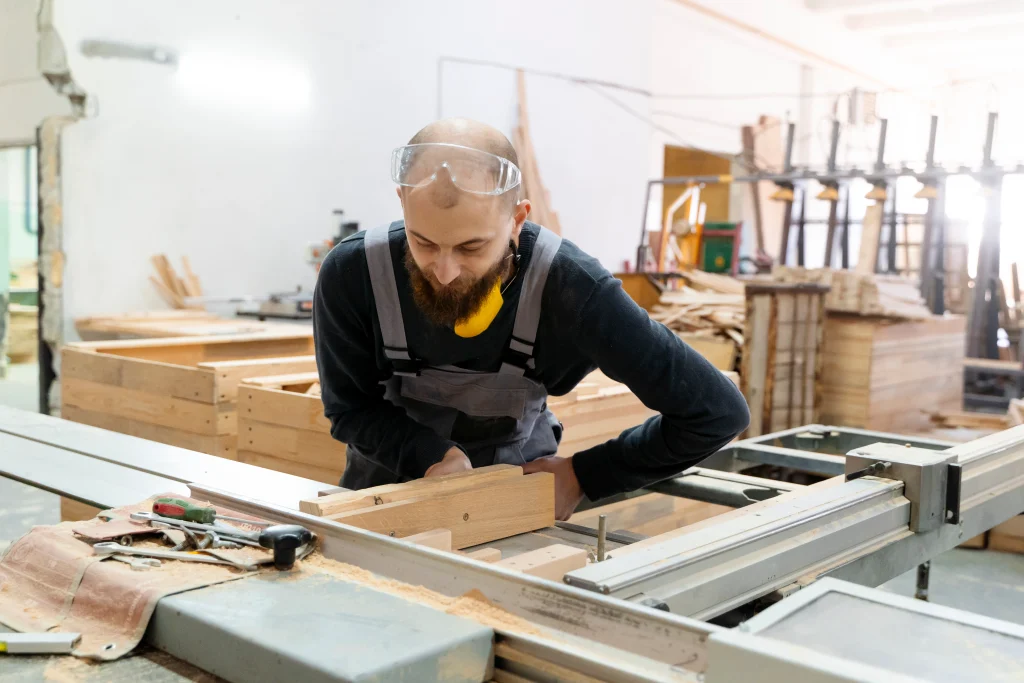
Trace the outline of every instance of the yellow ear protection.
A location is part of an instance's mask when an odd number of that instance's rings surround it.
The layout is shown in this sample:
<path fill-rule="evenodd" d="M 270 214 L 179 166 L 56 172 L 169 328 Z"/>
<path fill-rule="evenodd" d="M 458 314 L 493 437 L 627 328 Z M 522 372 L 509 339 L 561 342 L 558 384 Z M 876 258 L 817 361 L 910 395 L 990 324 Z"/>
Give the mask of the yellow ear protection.
<path fill-rule="evenodd" d="M 499 280 L 476 312 L 464 320 L 457 322 L 453 330 L 459 337 L 470 338 L 480 335 L 491 325 L 501 309 L 503 302 L 503 287 Z M 510 245 L 512 252 L 511 257 L 516 268 L 516 272 L 504 289 L 511 285 L 517 275 L 520 258 L 515 242 L 510 239 Z"/>

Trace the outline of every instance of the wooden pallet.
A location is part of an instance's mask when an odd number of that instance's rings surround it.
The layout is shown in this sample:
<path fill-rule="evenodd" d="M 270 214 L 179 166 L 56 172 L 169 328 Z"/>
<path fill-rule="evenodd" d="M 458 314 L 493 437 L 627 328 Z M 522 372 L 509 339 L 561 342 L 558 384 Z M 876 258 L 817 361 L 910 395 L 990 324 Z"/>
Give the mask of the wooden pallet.
<path fill-rule="evenodd" d="M 184 336 L 212 336 L 275 333 L 305 333 L 312 336 L 312 329 L 307 326 L 283 323 L 265 322 L 249 319 L 229 319 L 200 310 L 182 309 L 82 318 L 75 321 L 75 328 L 83 341 L 102 341 L 120 339 L 164 338 Z"/>
<path fill-rule="evenodd" d="M 825 340 L 823 351 L 821 421 L 830 424 L 902 433 L 922 431 L 930 427 L 930 413 L 961 411 L 962 405 L 965 320 L 962 316 L 935 317 L 922 321 L 902 321 L 884 318 L 830 314 L 825 324 Z"/>
<path fill-rule="evenodd" d="M 750 408 L 751 420 L 745 436 L 750 437 L 817 422 L 820 408 L 821 345 L 824 320 L 824 298 L 828 291 L 827 287 L 815 284 L 758 284 L 748 283 L 746 287 L 746 309 L 743 352 L 740 371 L 741 388 Z"/>
<path fill-rule="evenodd" d="M 304 331 L 299 333 L 98 342 L 67 344 L 62 351 L 61 378 L 62 416 L 70 420 L 231 459 L 236 458 L 238 387 L 245 377 L 314 370 L 312 337 Z"/>
<path fill-rule="evenodd" d="M 239 389 L 238 414 L 238 460 L 247 463 L 335 485 L 339 482 L 345 468 L 346 447 L 331 436 L 329 420 L 325 416 L 318 389 L 319 383 L 317 372 L 246 379 Z M 317 393 L 308 393 L 315 388 Z"/>

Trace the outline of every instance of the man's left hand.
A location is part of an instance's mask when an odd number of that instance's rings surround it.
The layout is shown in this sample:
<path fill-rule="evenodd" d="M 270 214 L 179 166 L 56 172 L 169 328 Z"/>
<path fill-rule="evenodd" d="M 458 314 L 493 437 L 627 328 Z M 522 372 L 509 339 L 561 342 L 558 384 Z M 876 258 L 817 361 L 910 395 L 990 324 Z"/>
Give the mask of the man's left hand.
<path fill-rule="evenodd" d="M 569 519 L 584 496 L 583 492 L 573 469 L 571 457 L 548 456 L 536 459 L 523 465 L 524 474 L 539 472 L 549 472 L 555 475 L 555 516 L 557 520 L 564 521 Z"/>

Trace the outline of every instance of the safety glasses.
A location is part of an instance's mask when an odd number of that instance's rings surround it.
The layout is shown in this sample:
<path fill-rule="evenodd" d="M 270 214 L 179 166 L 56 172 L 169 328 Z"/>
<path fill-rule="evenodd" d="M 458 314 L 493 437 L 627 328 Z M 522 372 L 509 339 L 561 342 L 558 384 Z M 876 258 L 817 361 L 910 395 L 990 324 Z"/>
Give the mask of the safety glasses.
<path fill-rule="evenodd" d="M 443 143 L 423 143 L 399 147 L 393 151 L 391 169 L 393 182 L 406 187 L 423 187 L 435 181 L 440 174 L 447 173 L 452 183 L 462 191 L 482 195 L 500 195 L 518 186 L 521 180 L 520 169 L 508 159 L 483 151 L 458 145 Z"/>

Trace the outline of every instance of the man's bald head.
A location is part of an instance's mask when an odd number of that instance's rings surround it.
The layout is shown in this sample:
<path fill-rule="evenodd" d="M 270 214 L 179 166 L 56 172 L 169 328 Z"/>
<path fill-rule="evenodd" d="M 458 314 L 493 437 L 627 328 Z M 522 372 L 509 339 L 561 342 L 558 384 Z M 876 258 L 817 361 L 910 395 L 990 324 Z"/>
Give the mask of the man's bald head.
<path fill-rule="evenodd" d="M 439 143 L 455 144 L 484 151 L 506 159 L 519 166 L 517 153 L 512 144 L 502 132 L 488 125 L 478 121 L 462 118 L 450 118 L 433 122 L 424 127 L 411 138 L 408 144 Z"/>

